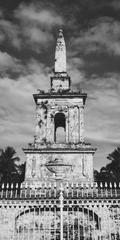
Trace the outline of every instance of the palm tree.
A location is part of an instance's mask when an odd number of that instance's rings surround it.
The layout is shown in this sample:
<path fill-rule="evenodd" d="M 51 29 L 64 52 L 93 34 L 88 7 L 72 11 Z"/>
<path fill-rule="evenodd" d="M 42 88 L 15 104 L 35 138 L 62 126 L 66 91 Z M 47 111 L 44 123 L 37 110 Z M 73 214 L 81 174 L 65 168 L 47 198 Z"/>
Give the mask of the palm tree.
<path fill-rule="evenodd" d="M 99 172 L 95 170 L 94 171 L 94 177 L 97 182 L 119 182 L 120 180 L 120 147 L 117 148 L 111 153 L 107 156 L 107 159 L 111 162 L 106 165 L 106 166 L 101 168 Z"/>
<path fill-rule="evenodd" d="M 18 165 L 18 163 L 20 160 L 20 159 L 17 155 L 16 157 L 16 152 L 13 147 L 9 147 L 9 146 L 4 149 L 6 150 L 1 150 L 0 161 L 0 181 L 3 182 L 18 182 L 20 173 L 19 172 L 20 165 Z"/>
<path fill-rule="evenodd" d="M 106 165 L 107 170 L 108 168 L 109 174 L 110 172 L 112 176 L 114 180 L 115 181 L 120 181 L 120 147 L 117 147 L 113 152 L 108 155 L 107 159 L 111 161 L 110 163 Z"/>

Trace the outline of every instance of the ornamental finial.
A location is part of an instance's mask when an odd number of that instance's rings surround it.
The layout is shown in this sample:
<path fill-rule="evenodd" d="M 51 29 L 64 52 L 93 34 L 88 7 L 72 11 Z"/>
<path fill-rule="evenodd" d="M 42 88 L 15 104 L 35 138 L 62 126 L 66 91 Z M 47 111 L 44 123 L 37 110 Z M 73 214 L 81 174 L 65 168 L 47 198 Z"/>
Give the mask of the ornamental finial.
<path fill-rule="evenodd" d="M 64 38 L 63 34 L 63 30 L 61 28 L 59 31 L 59 35 L 58 35 L 56 48 L 55 55 L 55 72 L 57 73 L 61 73 L 66 72 L 66 47 Z"/>

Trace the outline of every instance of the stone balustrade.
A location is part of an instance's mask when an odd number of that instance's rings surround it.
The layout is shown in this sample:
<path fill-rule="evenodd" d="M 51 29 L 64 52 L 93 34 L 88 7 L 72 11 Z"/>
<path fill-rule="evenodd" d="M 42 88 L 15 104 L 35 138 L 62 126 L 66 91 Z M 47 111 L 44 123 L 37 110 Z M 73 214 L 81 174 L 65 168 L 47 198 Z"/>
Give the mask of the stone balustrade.
<path fill-rule="evenodd" d="M 98 182 L 90 183 L 67 183 L 69 182 L 63 183 L 58 182 L 52 183 L 53 182 L 48 183 L 47 182 L 43 183 L 40 183 L 36 185 L 31 186 L 31 185 L 27 183 L 19 184 L 2 184 L 0 188 L 0 199 L 42 199 L 49 198 L 58 199 L 60 195 L 60 191 L 64 192 L 63 193 L 64 199 L 96 199 L 109 199 L 120 198 L 120 183 L 96 183 Z"/>

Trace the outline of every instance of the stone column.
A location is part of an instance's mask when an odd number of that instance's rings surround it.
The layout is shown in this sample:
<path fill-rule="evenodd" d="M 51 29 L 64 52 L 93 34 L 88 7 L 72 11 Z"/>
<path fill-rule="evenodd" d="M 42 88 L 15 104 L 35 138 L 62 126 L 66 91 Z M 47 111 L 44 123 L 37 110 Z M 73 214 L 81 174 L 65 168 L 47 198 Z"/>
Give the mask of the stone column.
<path fill-rule="evenodd" d="M 40 143 L 45 141 L 44 140 L 46 139 L 46 118 L 45 109 L 40 105 L 38 105 L 36 109 L 36 129 L 35 133 L 36 137 L 35 139 L 37 140 L 35 141 Z"/>
<path fill-rule="evenodd" d="M 48 108 L 47 122 L 47 134 L 46 132 L 47 138 L 46 136 L 47 140 L 46 138 L 47 142 L 53 143 L 54 141 L 54 117 L 51 110 L 49 109 Z"/>
<path fill-rule="evenodd" d="M 32 175 L 31 177 L 32 162 L 32 155 L 31 154 L 27 154 L 26 157 L 27 157 L 26 164 L 25 177 L 25 181 L 31 179 Z"/>
<path fill-rule="evenodd" d="M 84 140 L 84 107 L 82 107 L 84 106 L 80 107 L 80 112 L 79 110 L 80 114 L 79 112 L 80 116 L 79 128 L 80 134 L 79 132 L 80 136 L 80 141 L 83 142 Z"/>
<path fill-rule="evenodd" d="M 79 114 L 78 108 L 77 106 L 73 106 L 69 108 L 69 141 L 75 143 L 79 142 L 79 135 L 78 130 L 79 132 L 79 121 L 78 112 Z"/>
<path fill-rule="evenodd" d="M 72 107 L 69 107 L 69 142 L 73 142 L 73 134 L 72 136 L 73 130 L 73 119 L 72 115 L 73 109 Z"/>
<path fill-rule="evenodd" d="M 76 106 L 74 108 L 74 122 L 75 136 L 75 143 L 78 143 L 79 141 L 79 108 L 80 107 Z"/>
<path fill-rule="evenodd" d="M 67 109 L 67 113 L 65 114 L 66 120 L 66 143 L 70 142 L 69 141 L 69 106 Z"/>

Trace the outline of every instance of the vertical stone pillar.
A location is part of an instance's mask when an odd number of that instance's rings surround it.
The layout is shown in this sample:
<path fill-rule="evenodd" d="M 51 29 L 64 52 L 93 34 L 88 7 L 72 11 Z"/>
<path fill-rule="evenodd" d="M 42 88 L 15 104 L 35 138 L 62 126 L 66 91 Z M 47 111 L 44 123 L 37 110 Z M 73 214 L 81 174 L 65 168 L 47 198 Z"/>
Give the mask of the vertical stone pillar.
<path fill-rule="evenodd" d="M 78 117 L 79 111 L 77 106 L 71 106 L 69 109 L 69 141 L 75 143 L 79 142 L 79 132 L 78 134 L 79 130 L 79 115 Z"/>
<path fill-rule="evenodd" d="M 36 122 L 35 137 L 35 142 L 40 143 L 44 141 L 46 137 L 46 126 L 47 122 L 46 119 L 47 119 L 45 111 L 46 111 L 45 108 L 40 105 L 37 105 L 36 108 Z"/>
<path fill-rule="evenodd" d="M 26 164 L 25 177 L 25 181 L 30 179 L 32 176 L 31 176 L 32 162 L 32 155 L 28 154 L 26 155 L 27 159 Z"/>
<path fill-rule="evenodd" d="M 39 179 L 40 177 L 40 159 L 41 161 L 40 156 L 39 154 L 34 155 L 36 156 L 36 178 Z"/>
<path fill-rule="evenodd" d="M 66 118 L 66 143 L 70 142 L 69 141 L 69 106 L 67 109 L 67 112 L 65 116 Z"/>
<path fill-rule="evenodd" d="M 72 115 L 73 109 L 72 107 L 69 107 L 69 142 L 73 142 L 73 119 Z"/>
<path fill-rule="evenodd" d="M 84 106 L 80 107 L 79 115 L 80 114 L 79 128 L 80 134 L 79 132 L 80 140 L 82 143 L 84 140 L 84 107 L 82 107 Z"/>
<path fill-rule="evenodd" d="M 85 154 L 83 154 L 82 157 L 82 174 L 85 178 L 87 175 L 87 158 Z"/>
<path fill-rule="evenodd" d="M 46 138 L 47 142 L 53 143 L 54 141 L 54 118 L 52 116 L 52 111 L 51 113 L 50 109 L 48 109 L 47 122 L 47 132 L 46 133 L 47 137 Z"/>
<path fill-rule="evenodd" d="M 79 110 L 78 106 L 75 106 L 74 109 L 74 125 L 75 139 L 75 143 L 78 143 L 79 141 Z"/>

